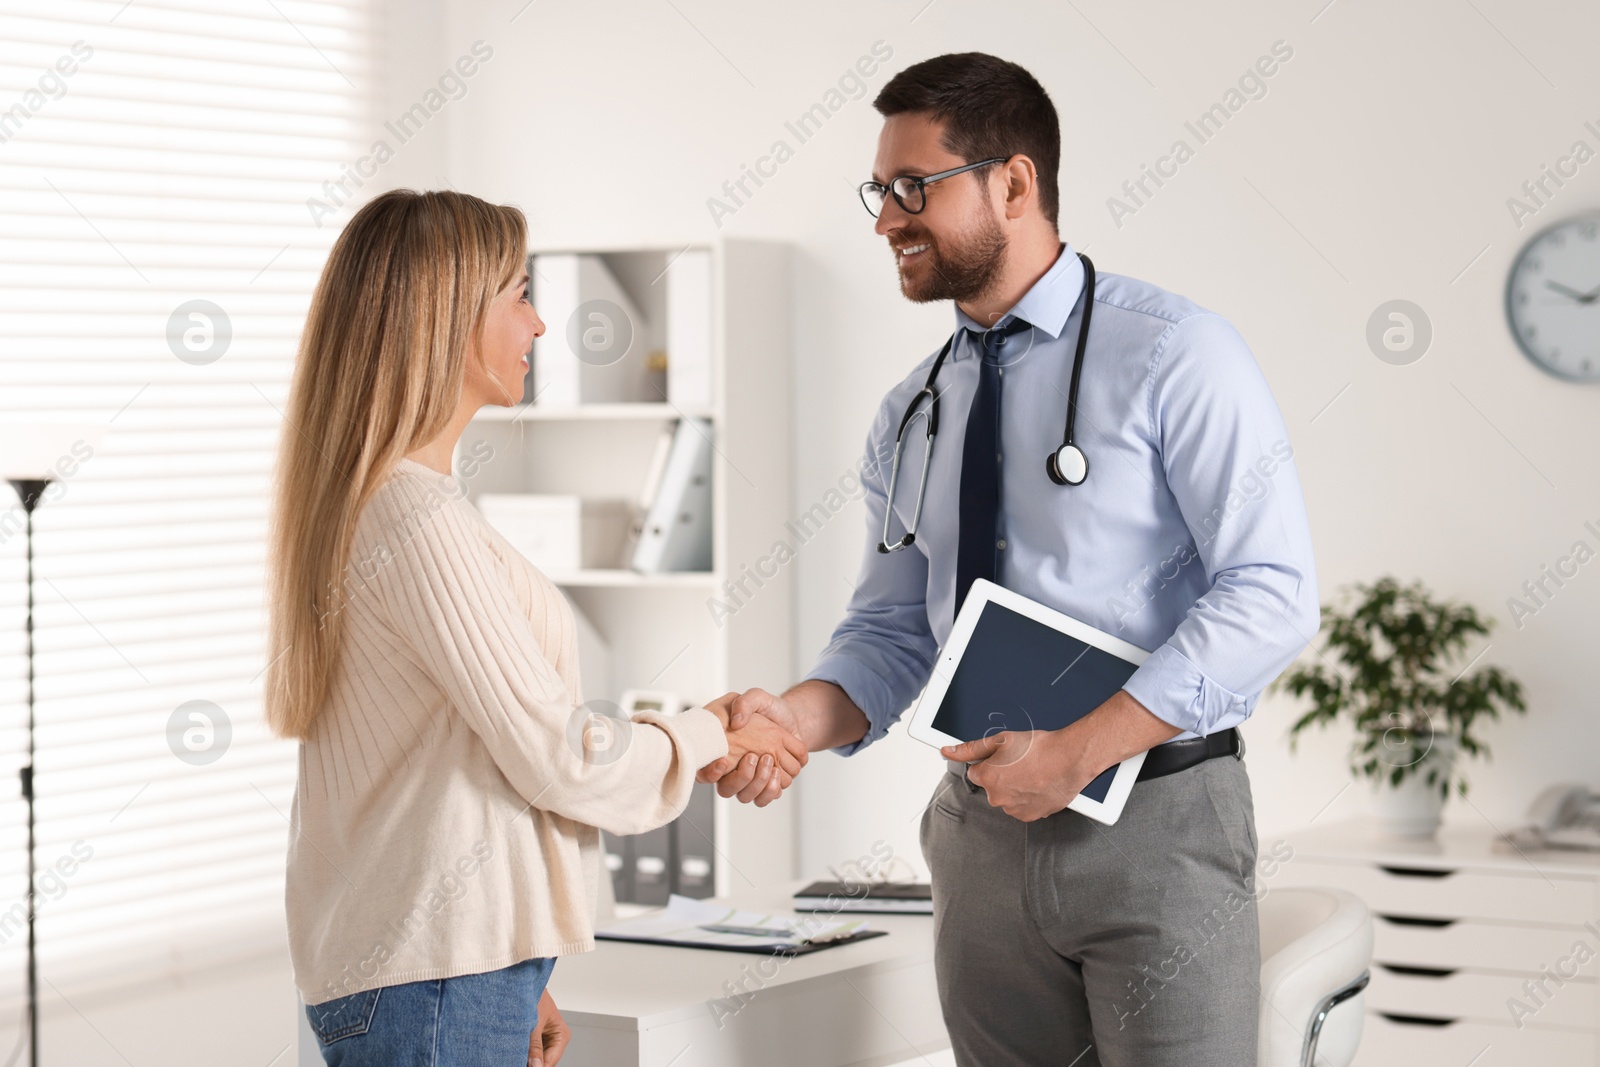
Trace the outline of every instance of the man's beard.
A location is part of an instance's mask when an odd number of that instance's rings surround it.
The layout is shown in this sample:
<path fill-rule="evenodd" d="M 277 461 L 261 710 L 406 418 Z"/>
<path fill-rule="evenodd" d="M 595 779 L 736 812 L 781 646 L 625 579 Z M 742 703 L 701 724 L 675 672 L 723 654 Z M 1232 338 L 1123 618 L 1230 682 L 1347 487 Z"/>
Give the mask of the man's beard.
<path fill-rule="evenodd" d="M 907 239 L 901 234 L 903 246 L 927 243 L 931 247 L 919 257 L 924 262 L 911 268 L 920 275 L 913 281 L 904 270 L 900 270 L 900 283 L 903 295 L 912 302 L 973 301 L 991 291 L 1000 273 L 1009 241 L 993 217 L 984 216 L 978 230 L 958 238 L 943 238 L 937 244 L 926 233 L 919 239 Z"/>

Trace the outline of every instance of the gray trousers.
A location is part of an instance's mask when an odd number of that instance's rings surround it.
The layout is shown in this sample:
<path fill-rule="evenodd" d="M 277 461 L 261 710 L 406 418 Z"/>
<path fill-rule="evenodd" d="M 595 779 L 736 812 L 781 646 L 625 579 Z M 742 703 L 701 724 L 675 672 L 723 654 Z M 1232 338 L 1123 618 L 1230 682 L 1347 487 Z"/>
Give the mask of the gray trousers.
<path fill-rule="evenodd" d="M 1254 873 L 1257 847 L 1249 782 L 1242 760 L 1224 756 L 1168 776 L 1135 784 L 1119 822 L 1108 827 L 1070 810 L 1026 824 L 989 805 L 985 792 L 956 773 L 946 773 L 921 819 L 921 845 L 932 874 L 938 988 L 956 1060 L 963 1067 L 1254 1067 L 1256 1055 L 1260 959 Z"/>

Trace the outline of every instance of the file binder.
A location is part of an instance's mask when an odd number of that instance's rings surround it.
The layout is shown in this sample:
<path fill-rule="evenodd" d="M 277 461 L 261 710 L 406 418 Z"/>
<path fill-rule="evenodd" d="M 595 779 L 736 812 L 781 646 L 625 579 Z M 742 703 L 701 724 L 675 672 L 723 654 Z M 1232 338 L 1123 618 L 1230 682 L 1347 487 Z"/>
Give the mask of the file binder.
<path fill-rule="evenodd" d="M 694 249 L 679 254 L 666 273 L 667 399 L 681 409 L 709 409 L 713 404 L 712 333 L 712 258 L 710 250 Z"/>
<path fill-rule="evenodd" d="M 712 564 L 711 514 L 712 502 L 712 425 L 706 419 L 681 419 L 678 423 L 661 479 L 641 527 L 631 562 L 633 569 L 641 573 L 688 571 L 710 571 Z"/>
<path fill-rule="evenodd" d="M 541 254 L 530 259 L 534 303 L 547 328 L 545 334 L 534 341 L 532 362 L 535 389 L 525 399 L 543 406 L 659 401 L 659 395 L 651 388 L 647 363 L 649 323 L 599 255 Z"/>

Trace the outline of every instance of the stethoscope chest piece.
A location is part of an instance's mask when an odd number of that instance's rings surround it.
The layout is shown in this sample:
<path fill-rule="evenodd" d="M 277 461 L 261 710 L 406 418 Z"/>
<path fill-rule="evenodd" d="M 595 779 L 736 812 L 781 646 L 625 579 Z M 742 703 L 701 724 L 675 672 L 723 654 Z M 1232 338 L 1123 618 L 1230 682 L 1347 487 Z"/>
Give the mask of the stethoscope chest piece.
<path fill-rule="evenodd" d="M 1067 443 L 1047 457 L 1047 472 L 1051 480 L 1059 485 L 1077 486 L 1085 481 L 1088 470 L 1088 461 L 1086 455 L 1075 444 Z"/>

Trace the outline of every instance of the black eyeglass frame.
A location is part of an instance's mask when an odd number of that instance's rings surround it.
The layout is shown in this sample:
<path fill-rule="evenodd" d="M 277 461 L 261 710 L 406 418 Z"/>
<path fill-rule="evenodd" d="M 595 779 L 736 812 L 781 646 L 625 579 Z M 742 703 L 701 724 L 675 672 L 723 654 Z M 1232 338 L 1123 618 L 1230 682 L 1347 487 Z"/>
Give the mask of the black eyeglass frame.
<path fill-rule="evenodd" d="M 892 196 L 901 209 L 910 214 L 918 214 L 926 208 L 926 186 L 953 176 L 993 164 L 1006 162 L 1010 157 L 994 157 L 921 177 L 897 176 L 886 185 L 872 180 L 862 183 L 858 190 L 862 203 L 872 217 L 878 218 L 881 211 L 874 211 L 868 197 L 869 190 L 880 190 Z M 921 201 L 920 205 L 913 210 L 895 187 L 900 182 L 909 182 L 916 189 Z"/>

